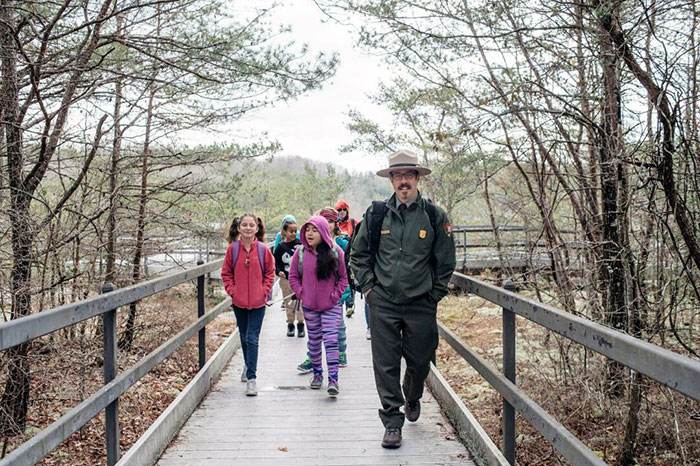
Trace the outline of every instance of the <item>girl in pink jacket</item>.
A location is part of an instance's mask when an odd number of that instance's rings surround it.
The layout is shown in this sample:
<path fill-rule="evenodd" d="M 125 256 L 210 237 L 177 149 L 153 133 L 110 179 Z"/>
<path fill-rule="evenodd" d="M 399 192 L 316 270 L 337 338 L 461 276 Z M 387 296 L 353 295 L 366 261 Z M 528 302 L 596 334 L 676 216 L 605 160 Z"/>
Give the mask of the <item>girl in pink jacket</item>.
<path fill-rule="evenodd" d="M 261 219 L 249 213 L 233 219 L 229 234 L 231 241 L 226 253 L 222 268 L 222 280 L 226 291 L 231 297 L 238 327 L 245 364 L 240 380 L 247 383 L 246 396 L 257 396 L 256 377 L 259 337 L 265 312 L 266 298 L 274 283 L 275 268 L 273 256 L 264 242 L 265 229 Z"/>
<path fill-rule="evenodd" d="M 289 282 L 292 289 L 301 302 L 307 329 L 309 354 L 313 367 L 313 376 L 310 383 L 311 389 L 320 389 L 323 383 L 322 343 L 325 347 L 328 373 L 328 395 L 333 396 L 339 395 L 338 374 L 338 331 L 342 318 L 342 309 L 340 298 L 348 283 L 344 262 L 343 250 L 336 246 L 331 238 L 329 227 L 325 217 L 315 215 L 302 225 L 300 235 L 302 246 L 295 251 L 290 265 Z"/>

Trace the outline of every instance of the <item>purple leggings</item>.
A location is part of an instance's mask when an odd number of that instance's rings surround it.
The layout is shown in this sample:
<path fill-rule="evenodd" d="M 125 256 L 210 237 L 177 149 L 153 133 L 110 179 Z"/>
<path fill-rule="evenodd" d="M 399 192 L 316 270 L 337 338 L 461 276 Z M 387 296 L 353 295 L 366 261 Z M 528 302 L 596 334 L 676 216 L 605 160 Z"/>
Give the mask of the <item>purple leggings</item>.
<path fill-rule="evenodd" d="M 308 348 L 310 359 L 312 363 L 314 374 L 323 374 L 322 355 L 322 342 L 325 346 L 326 358 L 328 369 L 328 381 L 338 382 L 338 364 L 339 360 L 338 339 L 338 333 L 342 319 L 342 305 L 339 303 L 332 308 L 319 312 L 303 307 L 304 317 L 306 323 L 308 338 Z"/>

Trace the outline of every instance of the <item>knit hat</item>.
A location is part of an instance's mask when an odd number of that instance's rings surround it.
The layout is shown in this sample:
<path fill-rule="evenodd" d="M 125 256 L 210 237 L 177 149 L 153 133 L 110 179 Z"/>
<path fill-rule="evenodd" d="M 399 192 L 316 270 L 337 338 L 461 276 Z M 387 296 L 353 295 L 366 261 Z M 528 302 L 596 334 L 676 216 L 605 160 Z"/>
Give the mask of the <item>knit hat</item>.
<path fill-rule="evenodd" d="M 288 215 L 286 215 L 282 220 L 280 227 L 280 231 L 284 229 L 284 227 L 285 223 L 290 222 L 296 224 L 297 222 L 294 216 L 290 214 Z"/>
<path fill-rule="evenodd" d="M 337 223 L 339 218 L 338 212 L 333 208 L 331 207 L 324 207 L 324 208 L 319 211 L 318 211 L 316 215 L 319 215 L 323 217 L 327 220 L 331 220 Z"/>

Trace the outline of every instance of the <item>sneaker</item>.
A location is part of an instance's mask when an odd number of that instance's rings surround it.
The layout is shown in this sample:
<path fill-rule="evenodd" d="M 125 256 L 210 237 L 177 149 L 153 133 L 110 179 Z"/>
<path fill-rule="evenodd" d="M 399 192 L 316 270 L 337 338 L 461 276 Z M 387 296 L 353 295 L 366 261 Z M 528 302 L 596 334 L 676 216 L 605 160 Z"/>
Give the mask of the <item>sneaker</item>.
<path fill-rule="evenodd" d="M 287 323 L 287 331 L 286 336 L 289 337 L 294 337 L 295 333 L 295 327 L 293 323 L 289 323 L 288 325 Z"/>
<path fill-rule="evenodd" d="M 382 442 L 382 447 L 387 448 L 395 449 L 400 447 L 402 438 L 401 428 L 397 427 L 387 427 Z"/>
<path fill-rule="evenodd" d="M 355 311 L 353 306 L 346 308 L 346 316 L 347 318 L 351 318 Z"/>
<path fill-rule="evenodd" d="M 313 366 L 310 360 L 307 356 L 306 360 L 297 366 L 297 370 L 301 373 L 304 374 L 309 373 L 313 370 Z"/>
<path fill-rule="evenodd" d="M 346 367 L 348 364 L 347 360 L 347 356 L 345 352 L 340 352 L 339 355 L 339 367 Z"/>
<path fill-rule="evenodd" d="M 336 381 L 329 381 L 328 386 L 327 392 L 329 396 L 334 397 L 336 397 L 339 393 L 339 389 L 338 382 Z"/>
<path fill-rule="evenodd" d="M 301 338 L 305 337 L 305 324 L 303 323 L 297 323 L 297 335 L 300 339 Z"/>
<path fill-rule="evenodd" d="M 366 333 L 366 338 L 367 340 L 371 340 L 371 333 L 370 328 L 367 328 Z"/>
<path fill-rule="evenodd" d="M 246 395 L 249 396 L 257 396 L 256 379 L 251 379 L 247 381 L 247 386 Z"/>
<path fill-rule="evenodd" d="M 247 382 L 248 380 L 246 375 L 247 371 L 247 367 L 245 364 L 241 373 L 240 380 L 242 382 Z"/>
<path fill-rule="evenodd" d="M 420 399 L 412 402 L 407 402 L 404 409 L 405 413 L 405 416 L 408 421 L 413 422 L 417 421 L 420 415 L 421 409 Z"/>
<path fill-rule="evenodd" d="M 322 387 L 323 381 L 323 375 L 321 374 L 314 374 L 310 382 L 310 388 L 313 389 L 319 389 Z"/>

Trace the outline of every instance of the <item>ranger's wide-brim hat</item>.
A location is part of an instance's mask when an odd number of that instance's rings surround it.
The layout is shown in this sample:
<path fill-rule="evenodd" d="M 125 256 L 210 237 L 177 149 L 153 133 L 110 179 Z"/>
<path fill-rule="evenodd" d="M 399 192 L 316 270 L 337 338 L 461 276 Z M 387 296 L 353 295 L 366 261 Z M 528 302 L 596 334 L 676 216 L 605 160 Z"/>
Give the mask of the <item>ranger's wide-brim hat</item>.
<path fill-rule="evenodd" d="M 431 169 L 419 165 L 417 154 L 408 150 L 399 150 L 389 156 L 389 167 L 375 172 L 379 176 L 389 178 L 391 173 L 396 170 L 409 169 L 417 171 L 419 175 L 427 175 L 431 173 Z"/>

